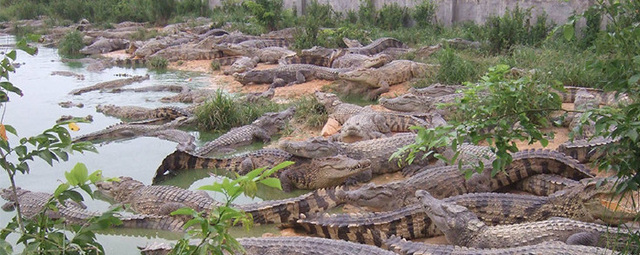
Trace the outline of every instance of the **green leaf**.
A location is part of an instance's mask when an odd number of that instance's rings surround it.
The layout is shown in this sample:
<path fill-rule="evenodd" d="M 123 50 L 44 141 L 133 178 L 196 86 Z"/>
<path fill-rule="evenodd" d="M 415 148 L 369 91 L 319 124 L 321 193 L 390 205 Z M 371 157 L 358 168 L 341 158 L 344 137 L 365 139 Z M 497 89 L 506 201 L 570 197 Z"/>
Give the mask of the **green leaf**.
<path fill-rule="evenodd" d="M 15 61 L 16 59 L 16 52 L 17 54 L 16 50 L 12 50 L 6 54 L 7 57 Z"/>
<path fill-rule="evenodd" d="M 10 92 L 12 92 L 21 96 L 23 96 L 23 95 L 22 91 L 18 88 L 14 86 L 13 85 L 12 83 L 8 82 L 4 81 L 6 82 L 0 82 L 0 87 L 1 87 Z"/>
<path fill-rule="evenodd" d="M 281 184 L 279 179 L 277 178 L 265 178 L 267 179 L 260 180 L 259 183 L 261 183 L 269 187 L 275 188 L 281 190 L 282 190 Z"/>
<path fill-rule="evenodd" d="M 177 215 L 193 215 L 197 212 L 193 209 L 188 207 L 184 207 L 176 210 L 170 213 L 170 215 L 174 216 Z"/>
<path fill-rule="evenodd" d="M 572 40 L 575 34 L 575 30 L 573 25 L 565 25 L 563 28 L 563 35 L 565 39 L 565 40 L 569 41 Z"/>
<path fill-rule="evenodd" d="M 54 192 L 54 197 L 58 197 L 63 192 L 69 189 L 70 185 L 67 183 L 63 183 L 59 185 Z"/>
<path fill-rule="evenodd" d="M 74 184 L 76 185 L 85 183 L 88 179 L 88 170 L 85 164 L 81 163 L 77 163 L 74 167 L 70 172 L 70 174 L 74 180 L 78 184 Z M 68 178 L 69 178 L 66 174 L 64 175 Z"/>
<path fill-rule="evenodd" d="M 628 85 L 632 86 L 637 85 L 637 84 L 640 79 L 640 74 L 635 74 L 637 75 L 634 75 L 628 79 Z"/>
<path fill-rule="evenodd" d="M 16 129 L 14 127 L 10 125 L 5 125 L 5 129 L 6 131 L 11 133 L 17 136 L 18 136 Z"/>
<path fill-rule="evenodd" d="M 101 170 L 96 170 L 90 174 L 88 178 L 90 182 L 95 184 L 96 183 L 103 180 L 104 179 Z"/>

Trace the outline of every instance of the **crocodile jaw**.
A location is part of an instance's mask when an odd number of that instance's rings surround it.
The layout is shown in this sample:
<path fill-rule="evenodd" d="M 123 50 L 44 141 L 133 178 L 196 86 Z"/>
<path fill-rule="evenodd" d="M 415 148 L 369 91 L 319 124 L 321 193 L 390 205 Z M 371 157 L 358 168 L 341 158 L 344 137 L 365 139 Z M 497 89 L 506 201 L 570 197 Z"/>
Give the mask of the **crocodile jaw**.
<path fill-rule="evenodd" d="M 363 83 L 369 85 L 373 87 L 377 87 L 378 85 L 378 80 L 370 70 L 371 69 L 359 69 L 353 71 L 340 73 L 338 78 L 345 80 L 354 82 Z"/>
<path fill-rule="evenodd" d="M 335 186 L 336 184 L 340 184 L 350 177 L 363 172 L 369 170 L 371 165 L 371 161 L 366 159 L 360 160 L 352 159 L 341 155 L 336 157 L 314 159 L 314 161 L 321 161 L 320 165 L 316 169 L 326 178 L 317 178 L 320 182 L 319 186 Z"/>

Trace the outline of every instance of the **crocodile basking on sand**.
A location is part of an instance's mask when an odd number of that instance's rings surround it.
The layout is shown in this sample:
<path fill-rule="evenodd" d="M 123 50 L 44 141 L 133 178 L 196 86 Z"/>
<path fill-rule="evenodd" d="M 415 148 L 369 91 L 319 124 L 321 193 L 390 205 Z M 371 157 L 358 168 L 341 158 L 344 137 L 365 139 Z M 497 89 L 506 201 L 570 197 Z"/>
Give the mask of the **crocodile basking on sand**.
<path fill-rule="evenodd" d="M 377 247 L 369 245 L 359 244 L 337 240 L 309 237 L 283 237 L 241 238 L 236 239 L 244 249 L 244 252 L 236 254 L 254 255 L 275 254 L 319 255 L 343 255 L 347 254 L 354 255 L 395 255 L 396 253 Z M 169 254 L 174 246 L 162 243 L 157 243 L 143 247 L 138 247 L 144 255 L 160 255 Z"/>
<path fill-rule="evenodd" d="M 579 245 L 569 245 L 563 242 L 556 241 L 544 242 L 533 245 L 527 245 L 509 248 L 491 249 L 486 249 L 465 247 L 450 245 L 429 244 L 421 242 L 416 242 L 408 241 L 398 237 L 392 236 L 385 243 L 387 249 L 401 255 L 482 255 L 512 255 L 517 254 L 521 255 L 530 254 L 561 255 L 577 255 L 592 254 L 609 255 L 618 254 L 617 252 L 604 248 Z"/>
<path fill-rule="evenodd" d="M 242 73 L 237 73 L 233 75 L 236 81 L 237 81 L 244 85 L 251 83 L 258 84 L 270 84 L 274 82 L 274 79 L 279 78 L 284 80 L 287 85 L 304 83 L 315 79 L 332 80 L 337 80 L 340 73 L 346 70 L 341 69 L 337 69 L 312 65 L 306 64 L 292 64 L 290 65 L 279 66 L 270 69 L 256 70 L 252 70 Z"/>
<path fill-rule="evenodd" d="M 42 192 L 34 192 L 22 189 L 18 187 L 16 191 L 18 197 L 16 200 L 12 190 L 4 188 L 0 194 L 2 198 L 8 201 L 2 208 L 6 211 L 11 210 L 15 207 L 16 202 L 20 204 L 22 214 L 27 218 L 32 218 L 44 210 L 46 205 L 53 195 Z M 139 228 L 161 230 L 180 232 L 184 231 L 184 221 L 172 217 L 153 215 L 136 214 L 132 215 L 114 215 L 123 223 L 116 227 L 131 228 Z M 54 220 L 63 219 L 65 223 L 78 224 L 86 224 L 91 218 L 101 216 L 102 212 L 88 211 L 85 206 L 72 202 L 65 202 L 57 205 L 57 211 L 47 210 L 45 214 L 49 218 Z"/>
<path fill-rule="evenodd" d="M 351 143 L 335 142 L 320 138 L 312 138 L 308 140 L 299 142 L 287 141 L 281 142 L 280 146 L 283 150 L 300 157 L 315 158 L 332 156 L 337 155 L 345 155 L 352 158 L 359 159 L 367 159 L 371 161 L 371 170 L 373 174 L 380 174 L 398 171 L 406 166 L 398 163 L 399 158 L 390 159 L 391 155 L 397 151 L 398 149 L 415 142 L 416 135 L 412 133 L 400 134 L 393 136 L 384 138 L 361 141 Z M 426 163 L 426 160 L 423 161 L 417 160 L 414 167 L 418 166 L 422 163 Z M 417 159 L 422 156 L 416 156 Z"/>
<path fill-rule="evenodd" d="M 414 126 L 431 127 L 430 123 L 424 120 L 409 114 L 385 112 L 367 112 L 365 113 L 359 113 L 352 116 L 343 123 L 339 135 L 335 136 L 341 140 L 343 140 L 347 137 L 359 137 L 365 140 L 387 137 L 397 132 L 411 132 L 410 127 Z"/>
<path fill-rule="evenodd" d="M 329 117 L 335 119 L 338 123 L 342 124 L 353 115 L 359 113 L 370 112 L 374 112 L 371 108 L 359 106 L 354 104 L 346 103 L 342 102 L 335 94 L 317 91 L 314 92 L 314 96 L 320 104 L 322 104 L 329 115 Z"/>
<path fill-rule="evenodd" d="M 292 118 L 295 112 L 295 107 L 291 107 L 280 112 L 268 112 L 251 123 L 251 124 L 231 129 L 231 130 L 212 141 L 208 142 L 195 150 L 194 154 L 202 156 L 214 152 L 222 152 L 232 150 L 236 147 L 250 144 L 256 140 L 267 142 L 271 140 L 271 136 L 284 128 L 285 122 Z"/>
<path fill-rule="evenodd" d="M 229 45 L 221 45 L 214 47 L 223 52 L 228 56 L 236 56 L 238 55 L 252 57 L 257 57 L 260 63 L 276 64 L 284 57 L 291 56 L 295 55 L 295 52 L 283 47 L 273 46 L 261 48 L 252 47 L 244 46 L 241 44 L 233 44 Z"/>
<path fill-rule="evenodd" d="M 436 226 L 442 231 L 449 242 L 455 245 L 478 248 L 504 248 L 538 244 L 547 241 L 559 241 L 571 244 L 604 247 L 609 247 L 617 249 L 622 249 L 626 248 L 637 249 L 638 244 L 633 242 L 631 237 L 636 230 L 612 227 L 594 223 L 589 223 L 558 217 L 540 221 L 507 225 L 489 226 L 479 219 L 477 215 L 465 207 L 442 201 L 433 197 L 428 191 L 420 190 L 415 193 L 420 200 L 425 212 Z"/>
<path fill-rule="evenodd" d="M 155 58 L 162 58 L 168 61 L 191 60 L 211 60 L 225 56 L 220 51 L 209 49 L 201 49 L 190 47 L 192 45 L 178 45 L 170 47 L 158 51 L 147 57 L 150 59 Z"/>
<path fill-rule="evenodd" d="M 457 165 L 438 167 L 425 167 L 412 177 L 402 181 L 393 182 L 381 185 L 367 184 L 359 189 L 337 193 L 341 198 L 349 203 L 381 210 L 390 210 L 418 202 L 413 193 L 419 189 L 427 190 L 437 197 L 442 198 L 474 192 L 490 192 L 511 185 L 528 177 L 538 174 L 556 174 L 576 180 L 592 177 L 587 168 L 572 158 L 556 151 L 542 150 L 524 150 L 512 154 L 513 162 L 505 167 L 504 171 L 498 172 L 494 177 L 490 177 L 491 169 L 487 165 L 481 174 L 475 173 L 467 179 Z M 471 166 L 463 166 L 463 170 L 470 170 Z"/>
<path fill-rule="evenodd" d="M 242 73 L 252 69 L 255 68 L 258 63 L 260 59 L 259 57 L 249 57 L 243 56 L 235 61 L 228 69 L 222 72 L 226 75 L 231 75 L 235 73 Z"/>
<path fill-rule="evenodd" d="M 147 80 L 151 77 L 148 74 L 144 76 L 136 76 L 129 78 L 119 79 L 105 82 L 101 82 L 94 85 L 78 89 L 73 90 L 68 94 L 75 95 L 80 95 L 84 93 L 96 90 L 103 90 L 120 88 L 124 86 L 143 81 Z"/>
<path fill-rule="evenodd" d="M 201 157 L 182 151 L 177 151 L 166 157 L 156 171 L 154 182 L 158 182 L 164 179 L 169 174 L 188 169 L 219 169 L 244 175 L 254 169 L 261 167 L 271 168 L 285 161 L 291 161 L 296 163 L 273 174 L 280 179 L 283 190 L 288 192 L 295 188 L 302 189 L 314 189 L 331 187 L 343 184 L 350 177 L 369 171 L 371 163 L 368 159 L 354 159 L 341 155 L 333 155 L 325 157 L 313 158 L 297 157 L 278 149 L 268 148 L 230 157 L 220 158 Z"/>
<path fill-rule="evenodd" d="M 133 121 L 160 119 L 169 121 L 174 120 L 180 117 L 190 117 L 192 113 L 184 109 L 176 107 L 161 107 L 153 109 L 137 106 L 117 106 L 115 105 L 108 104 L 104 105 L 100 105 L 96 106 L 96 111 L 106 115 L 128 120 Z"/>
<path fill-rule="evenodd" d="M 527 195 L 496 193 L 473 193 L 454 196 L 443 199 L 444 202 L 451 203 L 465 207 L 474 212 L 484 222 L 489 225 L 506 224 L 512 224 L 545 220 L 552 217 L 564 217 L 587 222 L 601 220 L 611 224 L 620 224 L 633 220 L 639 214 L 619 210 L 615 210 L 603 205 L 612 200 L 615 191 L 611 181 L 601 186 L 596 186 L 598 179 L 586 179 L 548 197 Z M 409 239 L 413 239 L 437 236 L 442 234 L 433 224 L 424 211 L 421 204 L 417 203 L 386 212 L 364 213 L 324 214 L 309 215 L 298 220 L 295 225 L 304 229 L 309 233 L 322 237 L 378 245 L 379 239 L 392 235 Z M 376 236 L 370 236 L 371 233 L 376 234 L 376 230 L 383 234 Z"/>
<path fill-rule="evenodd" d="M 327 67 L 352 69 L 359 68 L 379 67 L 387 63 L 393 61 L 391 57 L 385 54 L 378 54 L 371 56 L 360 54 L 346 54 L 342 55 L 336 56 L 301 55 L 287 56 L 278 63 L 282 65 L 295 64 L 309 64 Z"/>
<path fill-rule="evenodd" d="M 389 91 L 389 86 L 408 81 L 412 79 L 424 76 L 433 67 L 423 63 L 406 60 L 395 60 L 381 67 L 377 68 L 359 69 L 340 73 L 339 78 L 356 84 L 366 90 L 364 91 L 369 91 L 367 95 L 367 99 L 375 99 L 381 94 Z"/>

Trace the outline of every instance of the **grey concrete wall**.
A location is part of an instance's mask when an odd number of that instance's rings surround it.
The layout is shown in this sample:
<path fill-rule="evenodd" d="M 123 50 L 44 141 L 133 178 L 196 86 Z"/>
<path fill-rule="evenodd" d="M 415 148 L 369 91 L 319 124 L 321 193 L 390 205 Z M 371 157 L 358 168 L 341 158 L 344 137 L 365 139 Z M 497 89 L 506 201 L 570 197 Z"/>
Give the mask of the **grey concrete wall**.
<path fill-rule="evenodd" d="M 566 22 L 568 17 L 575 13 L 580 13 L 587 9 L 593 2 L 593 0 L 571 0 L 567 1 L 557 0 L 434 0 L 438 6 L 438 10 L 436 14 L 437 19 L 441 24 L 448 25 L 459 22 L 472 21 L 479 24 L 483 24 L 489 17 L 503 15 L 506 10 L 510 10 L 518 6 L 525 9 L 532 8 L 532 16 L 535 17 L 539 14 L 545 12 L 550 20 L 558 24 Z M 345 12 L 349 10 L 357 10 L 360 4 L 360 0 L 318 0 L 318 2 L 330 4 L 334 10 Z M 421 0 L 372 0 L 376 8 L 380 8 L 387 4 L 396 3 L 402 6 L 413 7 L 423 1 Z M 284 0 L 284 4 L 285 8 L 294 9 L 300 14 L 303 10 L 305 5 L 311 2 L 310 0 Z M 222 0 L 209 0 L 211 6 L 219 6 Z"/>

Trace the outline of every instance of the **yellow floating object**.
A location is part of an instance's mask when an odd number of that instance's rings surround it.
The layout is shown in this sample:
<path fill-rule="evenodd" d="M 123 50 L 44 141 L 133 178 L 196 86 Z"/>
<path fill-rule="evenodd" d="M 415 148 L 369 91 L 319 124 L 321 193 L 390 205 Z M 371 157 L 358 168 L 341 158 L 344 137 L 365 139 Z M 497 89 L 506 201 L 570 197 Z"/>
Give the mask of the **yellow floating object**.
<path fill-rule="evenodd" d="M 76 123 L 72 122 L 68 124 L 70 130 L 73 131 L 78 131 L 80 129 L 78 125 Z"/>

